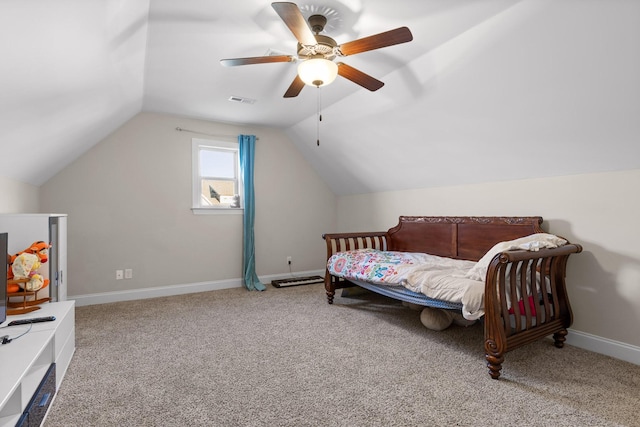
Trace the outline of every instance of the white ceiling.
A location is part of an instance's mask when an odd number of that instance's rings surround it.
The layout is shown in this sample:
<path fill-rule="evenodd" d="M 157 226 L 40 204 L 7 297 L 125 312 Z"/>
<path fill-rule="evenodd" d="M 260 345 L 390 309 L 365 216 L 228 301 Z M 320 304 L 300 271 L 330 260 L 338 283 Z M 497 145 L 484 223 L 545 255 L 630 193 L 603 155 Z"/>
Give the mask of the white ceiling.
<path fill-rule="evenodd" d="M 298 3 L 304 14 L 331 11 L 326 33 L 341 43 L 407 25 L 415 36 L 412 42 L 347 57 L 341 60 L 385 82 L 384 88 L 372 93 L 343 78 L 321 89 L 306 86 L 297 98 L 282 98 L 296 72 L 296 64 L 282 63 L 222 68 L 219 59 L 265 55 L 271 52 L 295 54 L 296 40 L 267 1 L 155 0 L 3 0 L 0 4 L 0 118 L 0 175 L 38 186 L 140 111 L 160 112 L 209 120 L 271 126 L 283 129 L 336 194 L 345 194 L 640 168 L 640 0 L 324 0 Z M 316 146 L 318 91 L 321 97 L 320 147 Z M 229 102 L 230 95 L 255 99 L 255 104 Z"/>

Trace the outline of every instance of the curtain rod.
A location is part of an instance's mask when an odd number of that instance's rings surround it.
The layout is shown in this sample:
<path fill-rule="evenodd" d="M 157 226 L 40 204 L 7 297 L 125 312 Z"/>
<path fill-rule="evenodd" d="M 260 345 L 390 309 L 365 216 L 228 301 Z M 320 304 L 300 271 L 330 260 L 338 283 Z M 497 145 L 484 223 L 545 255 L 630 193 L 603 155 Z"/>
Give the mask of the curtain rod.
<path fill-rule="evenodd" d="M 224 135 L 212 134 L 204 132 L 187 129 L 179 127 L 174 128 L 178 131 L 183 132 L 188 132 L 198 134 L 205 135 L 217 138 L 231 139 L 232 140 L 237 141 L 237 136 L 231 135 Z M 258 136 L 255 140 L 259 140 Z"/>

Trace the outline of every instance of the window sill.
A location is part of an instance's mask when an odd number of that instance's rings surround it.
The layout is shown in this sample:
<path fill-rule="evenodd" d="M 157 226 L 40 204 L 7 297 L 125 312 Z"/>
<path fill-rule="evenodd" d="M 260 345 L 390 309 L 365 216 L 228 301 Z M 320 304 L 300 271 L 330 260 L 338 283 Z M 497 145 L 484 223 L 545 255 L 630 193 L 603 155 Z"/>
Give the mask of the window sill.
<path fill-rule="evenodd" d="M 191 208 L 193 214 L 196 215 L 242 215 L 245 209 L 241 208 Z"/>

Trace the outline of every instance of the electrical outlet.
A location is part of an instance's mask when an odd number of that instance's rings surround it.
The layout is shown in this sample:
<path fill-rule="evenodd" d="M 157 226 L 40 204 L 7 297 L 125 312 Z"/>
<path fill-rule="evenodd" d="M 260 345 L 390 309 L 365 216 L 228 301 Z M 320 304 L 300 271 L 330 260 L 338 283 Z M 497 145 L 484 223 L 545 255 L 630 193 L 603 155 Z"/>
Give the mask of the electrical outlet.
<path fill-rule="evenodd" d="M 131 269 L 125 269 L 124 272 L 124 278 L 127 279 L 131 279 L 133 276 L 133 270 Z"/>
<path fill-rule="evenodd" d="M 116 280 L 122 280 L 123 278 L 123 270 L 116 270 Z"/>
<path fill-rule="evenodd" d="M 292 258 L 291 256 L 287 256 L 286 260 L 288 265 L 291 265 L 292 263 Z"/>

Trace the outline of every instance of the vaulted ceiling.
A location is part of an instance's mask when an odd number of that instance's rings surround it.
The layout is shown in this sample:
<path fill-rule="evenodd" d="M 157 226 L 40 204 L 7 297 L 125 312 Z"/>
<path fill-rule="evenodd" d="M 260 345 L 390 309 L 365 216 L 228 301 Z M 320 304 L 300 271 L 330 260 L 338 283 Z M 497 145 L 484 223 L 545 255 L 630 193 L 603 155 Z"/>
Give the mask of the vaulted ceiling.
<path fill-rule="evenodd" d="M 327 13 L 329 20 L 326 30 L 339 44 L 402 26 L 410 27 L 414 41 L 341 59 L 385 83 L 384 87 L 372 93 L 341 77 L 324 88 L 305 87 L 297 98 L 282 98 L 296 74 L 296 64 L 283 63 L 222 67 L 219 59 L 296 53 L 296 40 L 267 1 L 155 0 L 3 0 L 0 4 L 0 175 L 35 185 L 41 184 L 140 111 L 160 112 L 208 120 L 282 128 L 337 195 L 640 168 L 640 1 L 634 0 L 326 0 L 297 2 L 304 15 Z M 255 103 L 231 102 L 230 97 L 249 98 Z M 318 104 L 323 118 L 318 127 Z"/>

